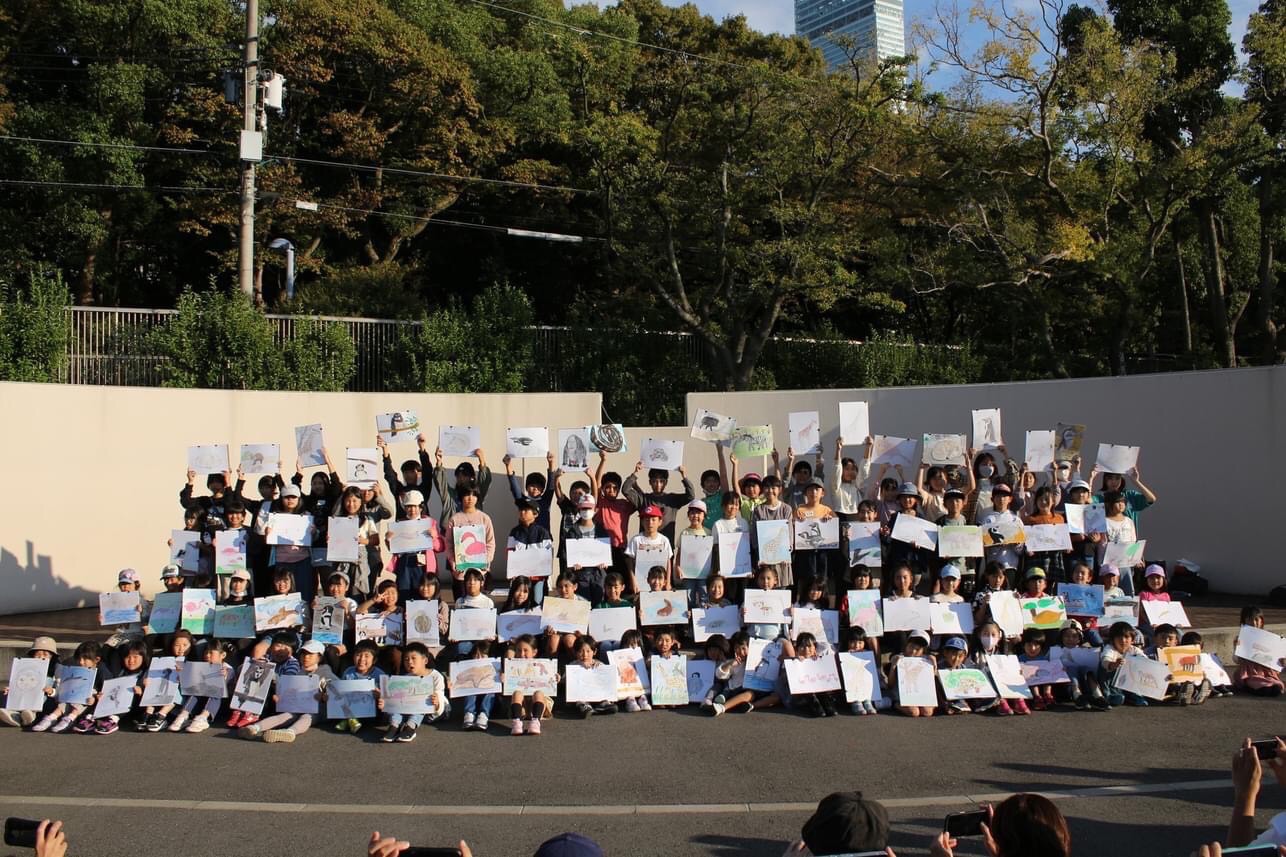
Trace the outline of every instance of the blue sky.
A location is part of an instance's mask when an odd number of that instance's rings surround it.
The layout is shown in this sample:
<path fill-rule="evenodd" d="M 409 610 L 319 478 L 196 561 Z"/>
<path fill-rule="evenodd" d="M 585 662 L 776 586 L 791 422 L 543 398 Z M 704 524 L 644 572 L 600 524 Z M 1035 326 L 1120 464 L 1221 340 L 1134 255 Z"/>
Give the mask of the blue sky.
<path fill-rule="evenodd" d="M 762 31 L 790 34 L 794 32 L 793 0 L 694 0 L 701 11 L 719 20 L 730 15 L 744 14 L 751 26 Z M 1232 16 L 1231 36 L 1239 51 L 1249 15 L 1258 9 L 1259 0 L 1228 0 Z M 928 17 L 933 8 L 935 0 L 905 0 L 904 17 L 909 31 L 912 22 Z M 968 0 L 958 0 L 962 9 L 968 7 Z M 679 5 L 680 0 L 665 0 L 673 5 Z M 934 81 L 941 84 L 945 81 Z"/>

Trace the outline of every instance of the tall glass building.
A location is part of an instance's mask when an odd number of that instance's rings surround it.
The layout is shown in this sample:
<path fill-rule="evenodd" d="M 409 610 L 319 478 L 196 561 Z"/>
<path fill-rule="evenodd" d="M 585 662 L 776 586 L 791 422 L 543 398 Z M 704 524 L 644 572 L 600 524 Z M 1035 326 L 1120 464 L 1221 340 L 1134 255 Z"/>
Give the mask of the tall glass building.
<path fill-rule="evenodd" d="M 813 45 L 821 50 L 832 69 L 848 63 L 848 57 L 844 48 L 834 42 L 834 36 L 851 38 L 860 55 L 878 60 L 906 54 L 902 0 L 795 0 L 795 17 L 796 33 L 806 37 Z"/>

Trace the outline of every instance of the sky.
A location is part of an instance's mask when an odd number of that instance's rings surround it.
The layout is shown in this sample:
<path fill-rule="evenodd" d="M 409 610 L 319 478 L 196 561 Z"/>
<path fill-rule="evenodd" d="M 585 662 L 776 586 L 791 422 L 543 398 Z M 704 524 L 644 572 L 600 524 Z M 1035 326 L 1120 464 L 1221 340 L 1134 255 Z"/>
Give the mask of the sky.
<path fill-rule="evenodd" d="M 704 13 L 718 20 L 731 15 L 744 14 L 752 27 L 761 31 L 790 34 L 794 32 L 793 0 L 695 0 L 697 7 Z M 1257 10 L 1260 0 L 1229 0 L 1232 22 L 1230 34 L 1239 52 L 1249 16 L 1253 12 Z M 904 0 L 904 17 L 909 35 L 913 22 L 927 18 L 933 10 L 935 0 Z M 968 9 L 968 0 L 957 0 L 962 9 Z M 680 5 L 681 0 L 664 0 L 671 5 Z M 1094 0 L 1080 0 L 1087 5 L 1094 5 Z M 946 81 L 933 81 L 940 84 Z"/>

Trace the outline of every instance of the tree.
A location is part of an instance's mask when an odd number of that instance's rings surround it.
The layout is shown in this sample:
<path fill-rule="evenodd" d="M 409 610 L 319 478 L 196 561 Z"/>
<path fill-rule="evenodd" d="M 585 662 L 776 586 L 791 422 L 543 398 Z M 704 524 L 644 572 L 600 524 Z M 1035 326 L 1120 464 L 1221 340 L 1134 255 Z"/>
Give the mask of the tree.
<path fill-rule="evenodd" d="M 41 272 L 29 275 L 25 288 L 17 288 L 7 283 L 0 283 L 0 380 L 36 382 L 60 382 L 66 362 L 68 328 L 64 310 L 69 298 L 67 286 L 56 273 Z"/>

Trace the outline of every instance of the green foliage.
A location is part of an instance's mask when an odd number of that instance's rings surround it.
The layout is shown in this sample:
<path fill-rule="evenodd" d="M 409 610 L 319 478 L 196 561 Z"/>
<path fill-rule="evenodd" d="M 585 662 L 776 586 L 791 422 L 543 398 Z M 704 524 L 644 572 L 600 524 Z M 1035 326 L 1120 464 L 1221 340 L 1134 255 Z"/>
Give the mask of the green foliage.
<path fill-rule="evenodd" d="M 476 295 L 467 307 L 457 300 L 423 317 L 420 327 L 405 327 L 400 333 L 397 347 L 389 357 L 385 375 L 392 389 L 431 392 L 520 392 L 533 363 L 533 349 L 530 330 L 534 317 L 529 299 L 521 290 L 506 284 L 495 284 Z"/>
<path fill-rule="evenodd" d="M 66 359 L 68 332 L 65 308 L 69 301 L 68 289 L 59 274 L 42 272 L 29 275 L 25 288 L 20 289 L 7 284 L 0 284 L 0 381 L 60 382 Z"/>
<path fill-rule="evenodd" d="M 283 310 L 292 313 L 388 319 L 414 319 L 423 313 L 425 302 L 417 292 L 415 272 L 408 266 L 397 262 L 358 267 L 345 267 L 329 272 L 318 279 L 304 282 L 293 299 Z"/>
<path fill-rule="evenodd" d="M 198 293 L 188 290 L 179 297 L 177 315 L 151 332 L 149 343 L 152 353 L 164 359 L 162 370 L 163 386 L 263 390 L 275 388 L 283 370 L 283 355 L 274 341 L 272 325 L 245 295 L 210 291 Z"/>
<path fill-rule="evenodd" d="M 284 371 L 280 383 L 283 388 L 293 390 L 338 392 L 345 390 L 355 372 L 357 349 L 344 323 L 307 318 L 295 320 L 293 335 L 282 349 Z"/>

